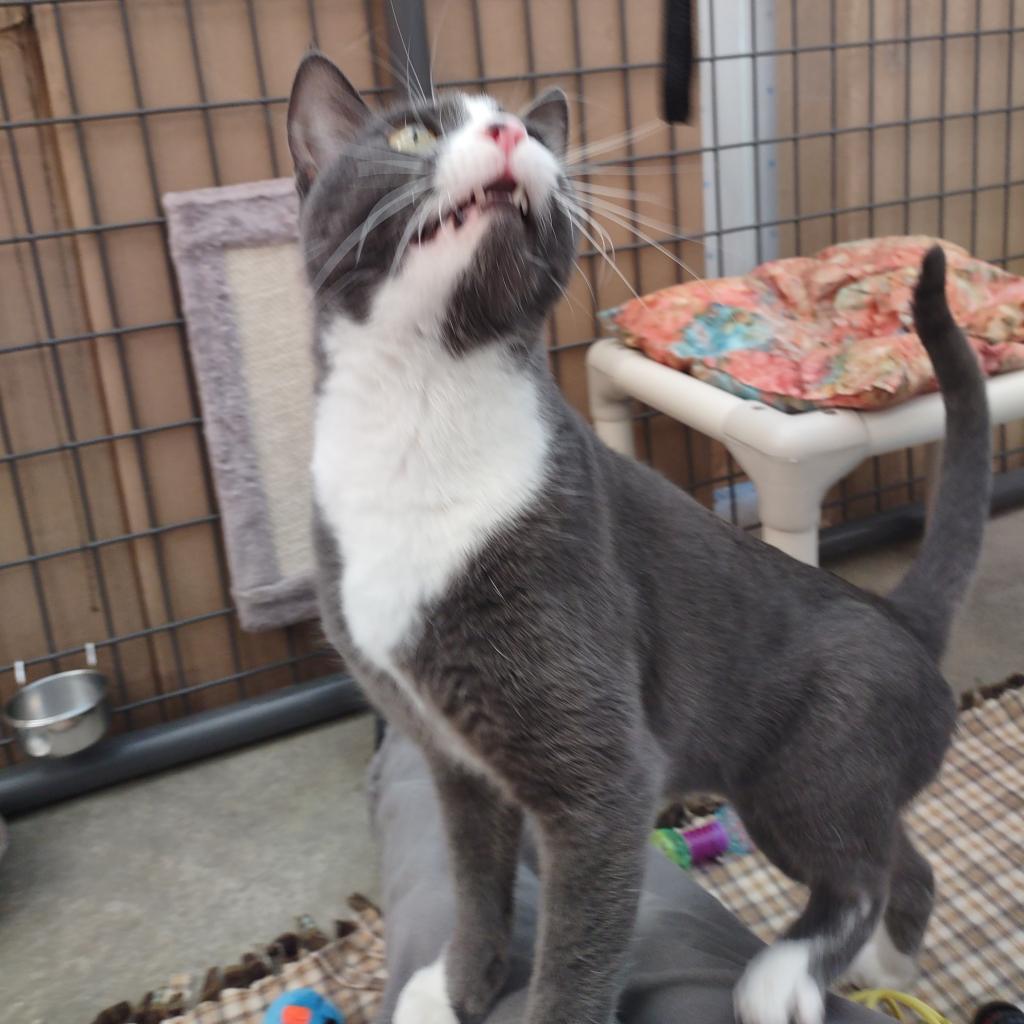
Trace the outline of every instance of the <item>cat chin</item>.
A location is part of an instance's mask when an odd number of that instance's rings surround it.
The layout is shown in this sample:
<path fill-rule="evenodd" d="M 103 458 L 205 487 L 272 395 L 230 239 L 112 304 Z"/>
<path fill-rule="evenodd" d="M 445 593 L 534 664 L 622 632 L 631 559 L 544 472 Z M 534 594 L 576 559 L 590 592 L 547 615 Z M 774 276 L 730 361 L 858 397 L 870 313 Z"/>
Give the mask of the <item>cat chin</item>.
<path fill-rule="evenodd" d="M 409 253 L 443 251 L 463 246 L 472 251 L 476 250 L 488 232 L 492 230 L 503 232 L 508 239 L 521 236 L 524 230 L 520 223 L 506 212 L 492 209 L 482 210 L 471 206 L 465 213 L 462 225 L 456 226 L 447 220 L 439 226 L 431 238 L 410 246 Z"/>
<path fill-rule="evenodd" d="M 420 323 L 426 323 L 446 315 L 458 287 L 468 284 L 470 296 L 486 295 L 486 306 L 490 314 L 500 318 L 505 310 L 521 303 L 530 304 L 530 295 L 535 285 L 526 270 L 533 268 L 521 251 L 530 245 L 523 227 L 504 214 L 485 211 L 474 215 L 460 228 L 441 228 L 430 241 L 422 246 L 411 246 L 401 266 L 374 303 L 375 312 L 395 302 L 402 302 L 408 316 Z M 508 283 L 517 280 L 518 292 L 511 290 Z M 464 294 L 459 301 L 467 300 Z"/>
<path fill-rule="evenodd" d="M 481 244 L 491 227 L 492 216 L 477 216 L 458 229 L 443 228 L 428 242 L 421 246 L 411 246 L 392 282 L 398 285 L 413 308 L 417 297 L 431 305 L 443 306 L 462 275 L 471 268 L 478 255 Z"/>

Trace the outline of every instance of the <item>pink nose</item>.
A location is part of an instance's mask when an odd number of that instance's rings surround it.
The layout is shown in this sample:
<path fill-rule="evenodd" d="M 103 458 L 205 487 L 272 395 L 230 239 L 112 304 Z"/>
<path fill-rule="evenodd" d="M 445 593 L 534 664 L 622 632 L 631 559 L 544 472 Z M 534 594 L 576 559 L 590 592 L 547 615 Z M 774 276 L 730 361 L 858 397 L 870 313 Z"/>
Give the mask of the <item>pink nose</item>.
<path fill-rule="evenodd" d="M 511 117 L 503 120 L 494 122 L 484 129 L 485 134 L 492 138 L 506 156 L 526 137 L 526 130 L 522 123 L 517 119 Z"/>

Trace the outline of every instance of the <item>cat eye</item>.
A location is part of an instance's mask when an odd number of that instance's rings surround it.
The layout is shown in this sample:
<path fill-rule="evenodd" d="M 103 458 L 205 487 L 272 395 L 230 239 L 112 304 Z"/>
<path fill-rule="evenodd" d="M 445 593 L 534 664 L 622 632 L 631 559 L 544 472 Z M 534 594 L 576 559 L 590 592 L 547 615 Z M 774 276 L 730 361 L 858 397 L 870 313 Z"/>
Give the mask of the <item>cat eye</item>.
<path fill-rule="evenodd" d="M 437 140 L 435 135 L 427 128 L 421 124 L 410 123 L 392 132 L 388 139 L 389 146 L 397 152 L 414 154 L 426 152 L 433 148 Z"/>

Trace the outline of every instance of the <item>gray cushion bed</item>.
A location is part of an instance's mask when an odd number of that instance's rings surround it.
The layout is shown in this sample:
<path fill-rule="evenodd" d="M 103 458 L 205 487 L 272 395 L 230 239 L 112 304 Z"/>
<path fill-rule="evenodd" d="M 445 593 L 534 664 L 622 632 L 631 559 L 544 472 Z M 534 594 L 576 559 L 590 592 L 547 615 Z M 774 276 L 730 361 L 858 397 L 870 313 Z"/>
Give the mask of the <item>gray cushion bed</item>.
<path fill-rule="evenodd" d="M 629 970 L 620 1008 L 622 1024 L 733 1024 L 732 989 L 747 962 L 763 944 L 694 880 L 652 848 L 649 852 Z M 370 771 L 370 806 L 381 857 L 381 889 L 386 925 L 389 978 L 379 1021 L 389 1022 L 402 987 L 415 970 L 436 960 L 450 934 L 454 917 L 454 898 L 440 812 L 426 765 L 414 744 L 390 728 Z M 513 967 L 505 994 L 487 1019 L 487 1024 L 522 1024 L 540 886 L 529 849 L 525 849 L 517 885 L 517 923 L 513 947 Z M 876 1024 L 885 1018 L 837 997 L 829 997 L 828 1024 Z"/>

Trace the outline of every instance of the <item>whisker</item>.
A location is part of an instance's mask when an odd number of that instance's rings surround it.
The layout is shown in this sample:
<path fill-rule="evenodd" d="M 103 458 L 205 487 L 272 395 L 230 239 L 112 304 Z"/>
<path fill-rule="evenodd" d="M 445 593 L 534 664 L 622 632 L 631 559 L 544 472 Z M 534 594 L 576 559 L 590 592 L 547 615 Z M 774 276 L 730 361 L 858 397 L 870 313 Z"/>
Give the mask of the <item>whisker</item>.
<path fill-rule="evenodd" d="M 394 51 L 389 47 L 389 53 L 385 58 L 371 52 L 371 58 L 376 65 L 394 78 L 399 85 L 405 84 L 411 93 L 411 98 L 416 99 L 416 83 L 410 80 L 408 76 L 394 57 Z M 421 90 L 417 93 L 421 99 L 423 95 Z"/>
<path fill-rule="evenodd" d="M 585 314 L 586 310 L 573 298 L 566 285 L 562 284 L 554 275 L 549 274 L 548 277 L 556 286 L 559 290 L 563 298 L 574 311 L 578 311 Z M 574 261 L 574 265 L 583 277 L 583 272 L 576 261 Z"/>
<path fill-rule="evenodd" d="M 700 239 L 680 234 L 677 227 L 666 222 L 659 221 L 645 216 L 595 195 L 585 197 L 597 212 L 605 211 L 631 220 L 657 231 L 673 236 L 673 241 L 677 239 L 692 244 L 703 246 L 707 243 Z"/>
<path fill-rule="evenodd" d="M 639 193 L 634 190 L 604 186 L 582 181 L 573 181 L 574 190 L 588 194 L 627 200 L 636 200 L 662 207 L 668 209 L 668 204 L 661 202 L 649 193 Z"/>
<path fill-rule="evenodd" d="M 578 164 L 566 165 L 564 173 L 573 180 L 580 176 L 588 177 L 599 174 L 609 174 L 618 176 L 627 175 L 637 176 L 644 175 L 656 175 L 664 178 L 667 172 L 665 166 L 645 166 L 656 161 L 668 162 L 673 158 L 669 155 L 649 160 L 645 159 L 642 165 L 638 165 L 633 162 L 633 158 L 626 157 L 621 160 L 608 160 L 590 164 Z"/>
<path fill-rule="evenodd" d="M 598 306 L 598 301 L 596 295 L 587 275 L 583 269 L 578 259 L 573 258 L 573 266 L 578 273 L 589 293 L 594 307 Z M 587 310 L 578 302 L 574 299 L 566 286 L 559 284 L 559 288 L 567 302 L 586 316 Z M 553 275 L 549 275 L 554 282 L 558 284 L 557 280 Z"/>
<path fill-rule="evenodd" d="M 423 170 L 427 163 L 422 158 L 403 154 L 397 151 L 388 149 L 383 151 L 378 148 L 350 142 L 346 147 L 346 153 L 358 157 L 362 165 L 377 166 L 383 165 L 400 167 L 412 170 Z"/>
<path fill-rule="evenodd" d="M 374 173 L 389 173 L 393 170 L 407 174 L 419 174 L 426 173 L 425 165 L 401 162 L 401 161 L 384 158 L 372 158 L 365 155 L 355 154 L 360 166 L 357 171 L 358 176 L 365 177 Z"/>
<path fill-rule="evenodd" d="M 592 143 L 575 147 L 567 151 L 565 159 L 566 163 L 572 164 L 579 163 L 582 159 L 613 150 L 650 135 L 664 127 L 663 123 L 659 121 L 652 121 L 645 124 L 602 139 Z"/>
<path fill-rule="evenodd" d="M 428 196 L 422 200 L 417 209 L 413 211 L 400 239 L 391 267 L 391 272 L 394 273 L 411 242 L 413 234 L 418 232 L 420 238 L 426 223 Z"/>
<path fill-rule="evenodd" d="M 598 306 L 598 300 L 596 294 L 587 274 L 583 270 L 578 258 L 574 258 L 573 263 L 584 283 L 591 297 L 593 307 Z"/>
<path fill-rule="evenodd" d="M 431 47 L 429 68 L 430 67 L 432 73 L 437 64 L 436 57 L 437 59 L 438 46 L 443 34 L 444 27 L 451 4 L 451 0 L 446 0 L 435 30 L 435 37 Z M 436 101 L 436 92 L 432 79 L 431 84 L 431 90 L 432 96 Z"/>
<path fill-rule="evenodd" d="M 364 222 L 356 254 L 356 263 L 360 259 L 365 241 L 370 231 L 385 219 L 400 211 L 403 207 L 411 204 L 416 194 L 430 187 L 428 182 L 412 182 L 405 186 L 401 193 L 393 202 L 398 204 L 396 209 L 391 209 L 391 204 L 383 209 L 375 221 L 373 218 L 376 207 L 372 210 Z"/>
<path fill-rule="evenodd" d="M 423 169 L 398 166 L 394 166 L 387 164 L 381 164 L 376 167 L 364 167 L 356 176 L 360 178 L 377 178 L 393 176 L 403 176 L 407 178 L 423 176 Z M 373 187 L 372 183 L 367 187 Z"/>
<path fill-rule="evenodd" d="M 677 265 L 686 273 L 693 277 L 694 281 L 703 283 L 704 279 L 683 261 L 674 255 L 655 239 L 641 231 L 632 223 L 621 217 L 606 210 L 598 210 L 598 212 L 620 226 L 628 230 L 640 240 L 649 245 Z"/>
<path fill-rule="evenodd" d="M 351 249 L 358 245 L 357 261 L 369 231 L 413 202 L 417 193 L 429 188 L 429 182 L 415 181 L 401 186 L 385 195 L 371 210 L 361 225 L 342 241 L 318 273 L 312 285 L 314 292 L 318 291 L 325 281 Z"/>
<path fill-rule="evenodd" d="M 556 193 L 558 200 L 563 203 L 566 213 L 579 231 L 594 247 L 600 254 L 607 264 L 622 281 L 633 296 L 644 305 L 643 297 L 639 296 L 632 284 L 619 269 L 615 263 L 601 247 L 595 238 L 587 229 L 580 218 L 571 210 L 564 193 Z M 591 220 L 591 224 L 596 227 L 598 226 Z"/>
<path fill-rule="evenodd" d="M 566 209 L 571 208 L 580 217 L 586 218 L 586 222 L 592 226 L 602 239 L 602 248 L 605 253 L 609 247 L 614 257 L 614 243 L 606 229 L 591 216 L 589 211 L 573 198 L 562 193 L 561 196 L 567 205 Z"/>
<path fill-rule="evenodd" d="M 346 149 L 377 154 L 383 154 L 395 159 L 406 161 L 412 163 L 419 163 L 421 158 L 413 154 L 390 149 L 382 149 L 382 147 L 354 141 L 346 142 Z"/>
<path fill-rule="evenodd" d="M 386 164 L 414 169 L 420 169 L 425 165 L 420 159 L 405 157 L 395 151 L 389 151 L 383 154 L 368 147 L 361 147 L 355 144 L 349 144 L 349 150 L 355 150 L 355 154 L 362 163 L 370 165 Z"/>
<path fill-rule="evenodd" d="M 405 52 L 406 58 L 406 72 L 403 78 L 409 87 L 413 86 L 413 78 L 421 100 L 426 103 L 427 97 L 417 71 L 411 59 L 411 53 L 407 42 L 401 29 L 399 19 L 395 9 L 394 0 L 389 0 L 392 14 L 392 23 L 398 32 L 399 40 Z M 434 97 L 433 85 L 431 81 L 431 98 Z M 410 71 L 412 76 L 410 79 Z"/>

